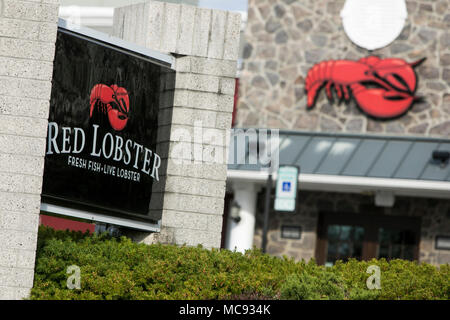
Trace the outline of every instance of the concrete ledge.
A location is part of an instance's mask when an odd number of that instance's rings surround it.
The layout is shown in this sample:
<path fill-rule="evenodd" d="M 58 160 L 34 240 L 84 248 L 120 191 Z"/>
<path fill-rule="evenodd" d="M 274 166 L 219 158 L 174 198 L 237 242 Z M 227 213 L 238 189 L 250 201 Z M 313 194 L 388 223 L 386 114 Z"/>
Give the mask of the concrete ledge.
<path fill-rule="evenodd" d="M 5 17 L 18 19 L 25 20 L 40 21 L 51 22 L 56 22 L 58 14 L 58 6 L 59 6 L 57 1 L 53 1 L 49 3 L 44 3 L 24 1 L 14 0 L 3 0 L 3 16 Z"/>
<path fill-rule="evenodd" d="M 0 101 L 0 115 L 22 116 L 47 120 L 49 112 L 49 100 L 43 99 L 24 98 L 20 97 L 6 96 L 2 96 L 2 98 Z"/>
<path fill-rule="evenodd" d="M 15 154 L 20 155 L 39 156 L 43 157 L 45 153 L 45 146 L 46 138 L 39 138 L 31 137 L 0 134 L 0 148 L 3 154 Z"/>
<path fill-rule="evenodd" d="M 0 134 L 5 134 L 19 136 L 35 137 L 42 138 L 46 138 L 47 130 L 47 120 L 45 119 L 29 117 L 20 116 L 0 115 Z"/>
<path fill-rule="evenodd" d="M 219 198 L 193 195 L 170 193 L 166 192 L 164 199 L 164 208 L 168 210 L 189 212 L 203 214 L 223 215 L 223 201 L 224 201 L 222 197 Z"/>
<path fill-rule="evenodd" d="M 0 172 L 0 191 L 4 192 L 21 193 L 34 194 L 41 195 L 42 180 L 42 176 L 38 176 L 26 175 L 14 173 L 6 173 Z"/>

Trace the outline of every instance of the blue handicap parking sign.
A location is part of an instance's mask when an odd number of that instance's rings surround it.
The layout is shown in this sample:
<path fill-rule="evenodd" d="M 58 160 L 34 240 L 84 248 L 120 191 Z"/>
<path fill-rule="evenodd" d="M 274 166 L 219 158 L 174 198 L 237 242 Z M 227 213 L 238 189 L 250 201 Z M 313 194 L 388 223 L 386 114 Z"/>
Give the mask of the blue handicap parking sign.
<path fill-rule="evenodd" d="M 274 208 L 276 211 L 295 212 L 296 202 L 297 189 L 297 185 L 299 174 L 299 168 L 294 166 L 280 166 L 278 170 L 277 178 L 276 195 L 274 203 Z"/>

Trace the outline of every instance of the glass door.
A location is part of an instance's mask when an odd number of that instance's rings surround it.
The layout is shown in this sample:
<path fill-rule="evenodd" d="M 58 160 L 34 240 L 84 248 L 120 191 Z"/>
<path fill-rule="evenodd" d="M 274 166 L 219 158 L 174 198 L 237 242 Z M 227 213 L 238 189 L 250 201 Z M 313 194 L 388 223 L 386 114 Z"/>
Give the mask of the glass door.
<path fill-rule="evenodd" d="M 331 266 L 338 260 L 346 261 L 350 258 L 362 259 L 362 255 L 364 236 L 364 228 L 359 226 L 341 225 L 333 224 L 335 225 L 329 225 L 327 229 L 327 237 L 328 241 L 327 246 L 327 256 L 325 264 L 327 266 Z"/>
<path fill-rule="evenodd" d="M 319 217 L 318 232 L 318 239 L 316 249 L 316 259 L 319 264 L 332 265 L 338 260 L 346 261 L 351 258 L 362 260 L 369 260 L 373 258 L 416 260 L 418 259 L 418 249 L 420 230 L 420 218 L 374 215 L 335 213 L 321 213 Z"/>
<path fill-rule="evenodd" d="M 377 258 L 396 259 L 414 260 L 414 256 L 416 247 L 416 239 L 417 235 L 411 230 L 405 229 L 383 228 L 379 228 L 379 242 L 378 253 Z"/>

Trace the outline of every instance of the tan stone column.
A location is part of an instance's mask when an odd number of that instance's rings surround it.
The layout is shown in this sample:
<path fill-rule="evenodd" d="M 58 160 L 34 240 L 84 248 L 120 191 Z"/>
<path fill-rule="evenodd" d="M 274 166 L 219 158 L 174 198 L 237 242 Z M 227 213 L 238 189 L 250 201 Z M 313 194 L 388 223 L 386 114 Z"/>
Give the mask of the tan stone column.
<path fill-rule="evenodd" d="M 192 245 L 201 244 L 208 248 L 220 246 L 226 177 L 227 144 L 233 108 L 241 19 L 240 14 L 157 1 L 152 1 L 115 9 L 113 35 L 157 51 L 173 54 L 176 58 L 176 81 L 174 91 L 174 101 L 160 110 L 159 121 L 159 151 L 169 148 L 162 165 L 164 175 L 159 190 L 155 189 L 150 206 L 150 211 L 162 211 L 162 232 L 149 237 L 141 234 L 141 240 L 148 242 L 156 241 Z"/>
<path fill-rule="evenodd" d="M 58 0 L 27 1 L 9 0 L 0 0 L 0 299 L 21 299 L 27 297 L 33 284 L 35 257 L 40 208 L 40 198 L 42 182 L 50 95 L 57 26 Z"/>

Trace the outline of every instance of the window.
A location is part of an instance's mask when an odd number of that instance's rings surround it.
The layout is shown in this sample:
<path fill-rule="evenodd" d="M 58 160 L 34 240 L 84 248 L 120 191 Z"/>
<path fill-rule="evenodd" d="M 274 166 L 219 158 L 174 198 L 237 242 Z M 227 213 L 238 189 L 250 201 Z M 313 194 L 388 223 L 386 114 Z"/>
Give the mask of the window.
<path fill-rule="evenodd" d="M 407 229 L 405 230 L 397 229 L 379 228 L 379 246 L 377 258 L 395 259 L 396 258 L 408 260 L 414 260 L 415 240 L 416 236 L 413 231 Z"/>
<path fill-rule="evenodd" d="M 341 260 L 345 261 L 351 258 L 362 260 L 369 260 L 373 258 L 399 259 L 414 260 L 418 258 L 418 249 L 420 225 L 420 219 L 408 217 L 388 216 L 372 214 L 371 215 L 357 214 L 333 213 L 321 213 L 319 217 L 318 236 L 318 240 L 316 250 L 316 258 L 318 263 L 330 266 L 334 264 L 337 260 Z"/>
<path fill-rule="evenodd" d="M 326 265 L 332 265 L 338 260 L 347 260 L 352 257 L 361 260 L 362 256 L 362 249 L 364 237 L 364 228 L 358 226 L 340 225 L 329 225 L 327 229 L 327 236 L 328 240 Z"/>

